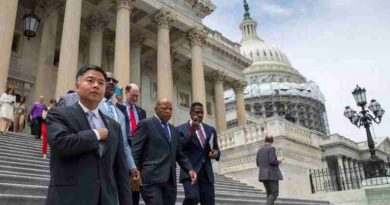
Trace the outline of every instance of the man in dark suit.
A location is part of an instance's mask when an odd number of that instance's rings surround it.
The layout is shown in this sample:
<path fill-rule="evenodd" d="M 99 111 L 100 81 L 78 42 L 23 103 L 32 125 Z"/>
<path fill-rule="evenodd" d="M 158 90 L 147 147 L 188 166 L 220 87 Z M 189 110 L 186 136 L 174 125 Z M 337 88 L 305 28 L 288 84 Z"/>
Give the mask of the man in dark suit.
<path fill-rule="evenodd" d="M 189 158 L 194 169 L 198 173 L 197 178 L 198 183 L 192 185 L 188 175 L 182 168 L 180 174 L 180 181 L 183 185 L 185 192 L 185 198 L 182 205 L 196 205 L 200 202 L 201 205 L 215 205 L 214 177 L 211 159 L 219 160 L 221 153 L 218 146 L 217 133 L 214 127 L 208 125 L 203 122 L 204 109 L 202 104 L 198 102 L 194 102 L 191 106 L 190 111 L 191 120 L 177 127 L 180 136 L 182 140 L 183 150 L 184 154 Z"/>
<path fill-rule="evenodd" d="M 176 162 L 178 162 L 181 168 L 190 176 L 193 185 L 196 181 L 197 175 L 192 166 L 189 160 L 183 152 L 180 140 L 177 131 L 174 126 L 169 123 L 172 113 L 172 104 L 170 100 L 166 99 L 159 99 L 155 107 L 155 116 L 140 121 L 136 130 L 134 143 L 132 147 L 133 155 L 136 166 L 141 173 L 142 186 L 141 193 L 146 205 L 175 205 L 177 191 L 176 180 Z"/>
<path fill-rule="evenodd" d="M 146 118 L 146 112 L 140 107 L 136 105 L 138 101 L 140 93 L 140 89 L 139 89 L 138 85 L 132 83 L 125 86 L 125 100 L 124 104 L 117 103 L 116 105 L 119 110 L 123 113 L 125 117 L 126 127 L 127 140 L 129 145 L 133 144 L 134 140 L 135 131 L 137 127 L 138 122 Z M 133 205 L 139 205 L 140 194 L 139 190 L 134 189 L 138 186 L 134 184 L 132 193 L 133 201 Z M 138 175 L 132 175 L 132 181 L 138 181 Z"/>
<path fill-rule="evenodd" d="M 281 172 L 279 168 L 279 164 L 284 160 L 282 159 L 278 160 L 276 154 L 275 148 L 272 146 L 273 140 L 273 136 L 268 136 L 265 138 L 265 142 L 264 146 L 259 149 L 257 153 L 257 165 L 259 168 L 259 181 L 263 183 L 266 190 L 267 196 L 267 200 L 266 205 L 273 205 L 279 193 L 279 180 L 283 179 Z"/>
<path fill-rule="evenodd" d="M 120 125 L 114 120 L 106 116 L 98 110 L 98 106 L 104 95 L 107 77 L 105 73 L 99 66 L 88 65 L 83 67 L 78 71 L 76 79 L 76 86 L 81 101 L 70 106 L 62 107 L 56 107 L 50 110 L 47 117 L 47 131 L 48 141 L 51 147 L 50 170 L 50 181 L 46 203 L 48 205 L 131 205 L 132 203 L 130 187 L 128 181 L 129 179 Z"/>

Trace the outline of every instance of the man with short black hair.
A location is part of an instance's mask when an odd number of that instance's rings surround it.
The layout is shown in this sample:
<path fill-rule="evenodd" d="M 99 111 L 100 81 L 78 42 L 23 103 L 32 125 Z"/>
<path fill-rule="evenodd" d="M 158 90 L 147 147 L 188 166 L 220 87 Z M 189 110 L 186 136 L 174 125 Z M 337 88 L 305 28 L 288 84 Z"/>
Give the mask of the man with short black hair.
<path fill-rule="evenodd" d="M 194 185 L 192 185 L 188 174 L 182 169 L 180 173 L 180 181 L 183 185 L 185 192 L 185 198 L 182 205 L 196 205 L 200 202 L 201 205 L 215 205 L 214 175 L 211 160 L 214 159 L 218 161 L 221 153 L 218 144 L 217 133 L 214 127 L 203 123 L 204 109 L 203 105 L 199 102 L 195 102 L 191 104 L 190 113 L 191 120 L 177 127 L 179 135 L 182 141 L 183 149 L 184 154 L 190 159 L 192 165 L 197 173 L 198 183 Z"/>
<path fill-rule="evenodd" d="M 48 205 L 72 205 L 76 204 L 91 205 L 131 205 L 132 203 L 130 187 L 128 182 L 129 178 L 126 161 L 122 136 L 120 125 L 114 120 L 104 115 L 98 108 L 99 104 L 103 98 L 105 92 L 107 77 L 103 69 L 97 66 L 86 66 L 79 70 L 76 77 L 77 81 L 76 86 L 80 101 L 70 106 L 52 108 L 48 113 L 47 120 L 47 131 L 48 141 L 51 147 L 50 168 L 50 183 L 46 203 Z"/>
<path fill-rule="evenodd" d="M 279 164 L 284 160 L 282 159 L 278 160 L 276 154 L 275 147 L 272 146 L 273 140 L 273 136 L 266 136 L 264 146 L 259 149 L 257 153 L 257 165 L 259 168 L 259 181 L 263 183 L 267 194 L 267 198 L 266 205 L 273 205 L 279 193 L 279 180 L 282 180 L 283 178 L 282 174 L 279 168 Z"/>

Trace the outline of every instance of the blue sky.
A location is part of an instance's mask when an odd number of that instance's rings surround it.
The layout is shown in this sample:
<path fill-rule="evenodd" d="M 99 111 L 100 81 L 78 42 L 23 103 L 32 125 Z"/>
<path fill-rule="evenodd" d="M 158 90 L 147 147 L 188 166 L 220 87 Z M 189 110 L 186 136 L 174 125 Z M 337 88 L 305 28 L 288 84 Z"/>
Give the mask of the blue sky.
<path fill-rule="evenodd" d="M 258 22 L 257 32 L 263 40 L 285 52 L 294 67 L 302 73 L 307 79 L 314 80 L 320 87 L 326 99 L 326 105 L 331 133 L 338 133 L 354 140 L 361 141 L 366 139 L 365 130 L 354 126 L 343 116 L 344 106 L 350 105 L 357 110 L 351 91 L 355 88 L 356 83 L 367 89 L 367 99 L 375 98 L 386 111 L 385 115 L 380 125 L 374 125 L 374 136 L 378 139 L 385 136 L 390 136 L 390 16 L 390 1 L 384 0 L 247 0 L 250 7 L 251 17 Z M 238 26 L 243 18 L 243 11 L 242 0 L 211 0 L 217 7 L 216 11 L 204 19 L 204 24 L 215 30 L 220 31 L 223 35 L 236 42 L 241 41 L 241 33 Z"/>

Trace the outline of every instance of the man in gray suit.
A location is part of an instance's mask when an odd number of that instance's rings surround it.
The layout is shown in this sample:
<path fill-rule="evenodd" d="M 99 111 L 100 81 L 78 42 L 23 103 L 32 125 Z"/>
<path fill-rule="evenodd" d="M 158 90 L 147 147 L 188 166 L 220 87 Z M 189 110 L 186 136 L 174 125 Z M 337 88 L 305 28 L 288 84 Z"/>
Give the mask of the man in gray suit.
<path fill-rule="evenodd" d="M 172 113 L 172 104 L 170 100 L 166 99 L 159 99 L 155 107 L 155 116 L 141 120 L 137 126 L 134 143 L 132 147 L 134 160 L 141 173 L 142 185 L 141 193 L 146 205 L 175 205 L 177 191 L 176 176 L 176 161 L 180 166 L 188 175 L 191 179 L 192 184 L 196 183 L 197 175 L 188 158 L 183 152 L 179 135 L 175 127 L 169 123 Z"/>
<path fill-rule="evenodd" d="M 265 145 L 258 150 L 257 155 L 257 165 L 259 168 L 259 181 L 263 183 L 266 190 L 267 196 L 267 200 L 266 205 L 274 205 L 274 201 L 275 201 L 279 193 L 279 180 L 283 179 L 279 166 L 283 159 L 278 160 L 276 154 L 275 148 L 272 146 L 273 140 L 273 136 L 267 136 L 265 139 Z"/>
<path fill-rule="evenodd" d="M 130 187 L 128 182 L 129 178 L 125 156 L 121 128 L 119 124 L 99 111 L 98 106 L 104 96 L 107 77 L 105 73 L 99 66 L 87 65 L 80 69 L 77 74 L 77 80 L 76 85 L 80 100 L 76 103 L 70 106 L 62 107 L 55 107 L 48 112 L 47 121 L 47 131 L 48 141 L 51 147 L 50 168 L 50 181 L 46 203 L 48 205 L 132 205 L 132 200 Z"/>
<path fill-rule="evenodd" d="M 78 91 L 73 90 L 69 90 L 67 94 L 60 96 L 58 100 L 57 106 L 63 107 L 64 106 L 69 106 L 74 104 L 79 101 L 79 96 L 77 92 Z"/>

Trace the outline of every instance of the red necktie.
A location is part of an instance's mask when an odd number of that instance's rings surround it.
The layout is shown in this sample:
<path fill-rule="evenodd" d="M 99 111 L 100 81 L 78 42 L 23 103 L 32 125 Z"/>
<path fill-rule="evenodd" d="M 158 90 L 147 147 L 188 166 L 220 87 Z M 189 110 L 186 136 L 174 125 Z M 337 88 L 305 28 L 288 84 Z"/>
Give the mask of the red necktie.
<path fill-rule="evenodd" d="M 198 131 L 198 133 L 202 147 L 204 148 L 206 140 L 202 130 L 201 127 Z"/>
<path fill-rule="evenodd" d="M 136 122 L 135 115 L 133 109 L 133 105 L 131 104 L 129 109 L 130 115 L 130 120 L 131 132 L 131 136 L 133 136 L 134 137 L 136 129 L 137 124 Z"/>

